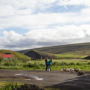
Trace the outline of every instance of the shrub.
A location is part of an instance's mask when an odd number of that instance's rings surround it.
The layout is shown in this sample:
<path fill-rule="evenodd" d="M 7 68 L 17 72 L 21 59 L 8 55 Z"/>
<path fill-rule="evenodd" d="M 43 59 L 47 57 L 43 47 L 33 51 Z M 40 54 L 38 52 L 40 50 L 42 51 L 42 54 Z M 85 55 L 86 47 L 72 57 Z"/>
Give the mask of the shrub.
<path fill-rule="evenodd" d="M 76 63 L 76 65 L 81 65 L 81 63 Z"/>
<path fill-rule="evenodd" d="M 31 68 L 38 68 L 36 69 L 40 68 L 40 65 L 36 64 L 29 64 L 31 63 L 23 65 L 23 67 L 28 68 L 26 67 Z"/>
<path fill-rule="evenodd" d="M 88 65 L 90 65 L 90 62 L 88 62 Z"/>
<path fill-rule="evenodd" d="M 72 62 L 67 65 L 74 65 L 76 64 Z"/>

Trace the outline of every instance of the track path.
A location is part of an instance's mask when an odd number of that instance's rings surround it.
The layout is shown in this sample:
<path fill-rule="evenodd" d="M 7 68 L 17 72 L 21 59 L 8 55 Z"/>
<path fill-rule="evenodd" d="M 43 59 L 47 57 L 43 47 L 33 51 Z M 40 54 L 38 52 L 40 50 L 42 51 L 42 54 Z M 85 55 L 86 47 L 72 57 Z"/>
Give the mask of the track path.
<path fill-rule="evenodd" d="M 75 74 L 69 73 L 57 71 L 45 72 L 47 71 L 33 71 L 19 70 L 20 71 L 16 70 L 0 70 L 0 80 L 3 81 L 16 81 L 20 82 L 29 83 L 35 84 L 41 86 L 50 86 L 55 85 L 59 83 L 63 83 L 71 80 L 72 79 L 76 79 L 74 78 L 79 77 Z"/>

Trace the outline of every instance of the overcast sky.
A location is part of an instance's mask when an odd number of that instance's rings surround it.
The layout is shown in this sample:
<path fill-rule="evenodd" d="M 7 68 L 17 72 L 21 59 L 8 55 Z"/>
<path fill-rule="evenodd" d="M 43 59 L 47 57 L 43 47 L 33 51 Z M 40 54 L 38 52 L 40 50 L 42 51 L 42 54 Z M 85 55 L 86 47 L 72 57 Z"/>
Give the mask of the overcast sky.
<path fill-rule="evenodd" d="M 69 44 L 73 43 L 90 42 L 90 0 L 0 0 L 0 49 L 5 49 L 18 50 L 32 48 L 56 45 Z"/>

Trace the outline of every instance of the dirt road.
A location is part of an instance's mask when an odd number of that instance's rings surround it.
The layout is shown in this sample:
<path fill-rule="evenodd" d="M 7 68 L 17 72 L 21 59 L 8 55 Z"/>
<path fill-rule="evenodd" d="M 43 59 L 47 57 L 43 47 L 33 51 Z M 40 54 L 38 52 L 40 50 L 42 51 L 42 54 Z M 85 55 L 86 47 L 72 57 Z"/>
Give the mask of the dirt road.
<path fill-rule="evenodd" d="M 78 76 L 74 73 L 75 74 L 66 72 L 54 71 L 49 72 L 43 71 L 26 71 L 22 70 L 24 71 L 10 70 L 0 70 L 0 80 L 3 81 L 15 81 L 22 82 L 30 84 L 35 84 L 39 86 L 46 87 L 61 87 L 59 88 L 67 87 L 71 87 L 75 88 L 75 90 L 78 88 L 81 88 L 78 90 L 90 90 L 90 74 L 89 74 L 82 76 Z M 63 88 L 62 90 L 64 90 Z"/>
<path fill-rule="evenodd" d="M 10 70 L 0 70 L 0 80 L 13 81 L 18 81 L 27 83 L 31 83 L 42 86 L 48 86 L 53 85 L 64 82 L 70 79 L 75 78 L 78 76 L 75 74 L 68 73 L 56 71 L 49 72 L 43 71 L 24 71 Z"/>

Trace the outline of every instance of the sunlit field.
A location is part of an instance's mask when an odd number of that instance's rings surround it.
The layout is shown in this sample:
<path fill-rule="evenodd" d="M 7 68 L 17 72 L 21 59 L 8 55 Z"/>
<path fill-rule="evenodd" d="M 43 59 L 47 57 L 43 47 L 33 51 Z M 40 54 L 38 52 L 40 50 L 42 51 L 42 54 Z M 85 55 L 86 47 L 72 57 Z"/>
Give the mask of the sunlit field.
<path fill-rule="evenodd" d="M 8 61 L 4 60 L 6 61 L 1 61 L 0 64 L 0 69 L 9 69 L 24 70 L 45 70 L 45 61 L 43 60 L 32 60 L 25 62 L 18 61 L 14 60 L 6 60 Z M 90 60 L 78 59 L 56 59 L 58 60 L 54 59 L 51 66 L 52 72 L 53 70 L 56 71 L 54 70 L 59 71 L 62 69 L 71 68 L 76 69 L 80 69 L 86 71 L 90 71 Z"/>
<path fill-rule="evenodd" d="M 52 70 L 58 70 L 58 71 L 62 69 L 72 68 L 75 69 L 80 69 L 86 71 L 90 71 L 90 60 L 81 60 L 83 59 L 78 60 L 72 59 L 74 60 L 64 59 L 62 60 L 53 60 L 51 67 Z M 44 70 L 45 65 L 44 62 L 45 64 L 44 60 L 39 60 L 41 61 L 31 61 L 31 64 L 34 65 L 38 66 L 40 68 L 38 69 Z"/>

